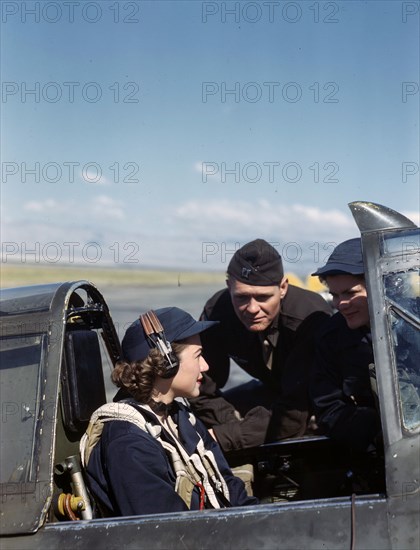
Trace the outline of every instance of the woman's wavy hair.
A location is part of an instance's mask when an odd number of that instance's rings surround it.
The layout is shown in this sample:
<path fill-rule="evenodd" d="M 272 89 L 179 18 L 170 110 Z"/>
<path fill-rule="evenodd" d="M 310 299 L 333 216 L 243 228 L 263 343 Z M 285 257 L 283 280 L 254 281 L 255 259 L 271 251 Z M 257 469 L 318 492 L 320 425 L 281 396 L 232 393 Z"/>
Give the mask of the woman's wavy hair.
<path fill-rule="evenodd" d="M 140 361 L 128 362 L 124 360 L 119 360 L 116 364 L 111 376 L 112 381 L 118 388 L 123 388 L 140 403 L 147 404 L 151 401 L 154 387 L 157 377 L 165 375 L 166 369 L 166 360 L 157 349 L 151 349 L 147 357 Z M 173 352 L 178 356 L 187 345 L 182 342 L 173 342 L 171 345 Z"/>

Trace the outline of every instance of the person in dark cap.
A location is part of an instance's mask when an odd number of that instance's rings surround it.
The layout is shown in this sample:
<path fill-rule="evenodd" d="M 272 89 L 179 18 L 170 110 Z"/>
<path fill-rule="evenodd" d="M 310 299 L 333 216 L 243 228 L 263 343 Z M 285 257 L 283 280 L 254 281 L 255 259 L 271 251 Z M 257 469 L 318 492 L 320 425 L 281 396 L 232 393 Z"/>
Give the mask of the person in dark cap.
<path fill-rule="evenodd" d="M 105 404 L 92 415 L 87 431 L 81 441 L 81 456 L 90 489 L 103 516 L 123 516 L 257 504 L 257 499 L 247 495 L 243 481 L 233 475 L 219 447 L 203 425 L 178 398 L 197 397 L 204 372 L 209 368 L 204 359 L 199 335 L 217 324 L 209 321 L 195 321 L 187 312 L 175 307 L 146 312 L 127 329 L 122 345 L 124 359 L 117 362 L 112 374 L 112 381 L 125 392 L 125 399 L 120 390 L 117 402 Z"/>
<path fill-rule="evenodd" d="M 283 270 L 282 259 L 274 247 L 264 240 L 258 238 L 237 250 L 229 263 L 227 271 L 227 289 L 219 291 L 206 303 L 201 319 L 220 322 L 215 328 L 203 334 L 203 354 L 209 366 L 209 370 L 203 380 L 199 397 L 190 401 L 195 412 L 211 430 L 224 451 L 253 447 L 268 441 L 303 435 L 307 430 L 310 413 L 307 383 L 309 370 L 313 360 L 313 336 L 315 329 L 331 312 L 329 305 L 320 295 L 288 284 Z M 255 380 L 230 390 L 221 391 L 229 379 L 231 359 Z"/>
<path fill-rule="evenodd" d="M 311 275 L 319 277 L 327 286 L 332 297 L 332 302 L 337 311 L 323 326 L 317 339 L 315 367 L 310 387 L 315 407 L 318 425 L 329 436 L 347 447 L 357 451 L 366 451 L 376 440 L 380 432 L 380 420 L 372 387 L 373 375 L 373 354 L 370 329 L 370 322 L 361 243 L 360 238 L 354 238 L 339 244 L 334 250 L 325 265 Z"/>

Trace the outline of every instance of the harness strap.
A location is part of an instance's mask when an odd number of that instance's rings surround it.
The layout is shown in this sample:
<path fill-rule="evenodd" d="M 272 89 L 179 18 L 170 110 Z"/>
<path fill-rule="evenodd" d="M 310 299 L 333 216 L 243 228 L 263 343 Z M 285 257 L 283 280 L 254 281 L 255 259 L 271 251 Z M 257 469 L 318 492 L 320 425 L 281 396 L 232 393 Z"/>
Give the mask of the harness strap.
<path fill-rule="evenodd" d="M 202 491 L 204 490 L 210 503 L 213 508 L 220 508 L 221 506 L 216 494 L 217 492 L 225 505 L 229 505 L 229 491 L 226 483 L 218 467 L 213 453 L 205 448 L 204 443 L 200 435 L 197 447 L 197 452 L 189 455 L 184 448 L 175 433 L 176 429 L 172 419 L 168 418 L 168 428 L 149 406 L 139 404 L 135 406 L 122 402 L 104 404 L 92 414 L 88 427 L 80 442 L 80 451 L 82 467 L 86 468 L 93 450 L 100 439 L 105 422 L 116 421 L 128 421 L 147 432 L 160 443 L 170 457 L 176 476 L 175 490 L 190 508 L 193 487 L 198 485 L 200 492 L 200 508 L 202 504 Z M 159 424 L 157 425 L 147 421 L 137 408 L 141 408 L 152 414 Z M 171 434 L 174 445 L 161 439 L 162 428 Z M 189 420 L 193 426 L 197 422 L 193 415 L 189 413 Z M 190 490 L 184 486 L 186 478 L 190 480 L 191 485 Z"/>
<path fill-rule="evenodd" d="M 90 456 L 93 449 L 98 442 L 102 434 L 104 423 L 116 420 L 131 422 L 144 431 L 146 431 L 155 438 L 159 438 L 161 430 L 160 426 L 156 426 L 146 421 L 143 415 L 132 406 L 122 402 L 116 403 L 107 403 L 96 410 L 92 415 L 89 422 L 88 427 L 80 442 L 81 465 L 85 468 L 89 461 Z"/>
<path fill-rule="evenodd" d="M 186 451 L 176 435 L 172 434 L 173 441 L 184 465 L 194 481 L 196 486 L 200 483 L 204 486 L 206 494 L 213 508 L 221 508 L 220 503 L 215 492 L 221 493 L 226 502 L 229 503 L 229 491 L 226 483 L 218 467 L 212 451 L 205 449 L 204 443 L 201 437 L 197 432 L 199 439 L 197 446 L 197 452 L 189 455 Z M 194 426 L 196 422 L 195 416 L 189 413 L 189 420 Z M 169 417 L 167 420 L 170 430 L 172 422 L 172 433 L 174 430 L 173 420 Z M 155 416 L 164 429 L 166 428 L 165 424 L 160 417 Z M 153 413 L 148 405 L 139 405 L 140 407 Z M 176 471 L 176 465 L 174 461 L 175 456 L 172 457 L 175 471 Z"/>

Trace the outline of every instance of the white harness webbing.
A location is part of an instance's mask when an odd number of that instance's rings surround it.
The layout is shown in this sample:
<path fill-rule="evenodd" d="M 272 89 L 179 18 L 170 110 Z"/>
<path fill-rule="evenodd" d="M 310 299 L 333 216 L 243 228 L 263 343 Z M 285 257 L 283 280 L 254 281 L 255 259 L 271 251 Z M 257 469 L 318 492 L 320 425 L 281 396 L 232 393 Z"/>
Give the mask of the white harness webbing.
<path fill-rule="evenodd" d="M 210 503 L 213 508 L 221 508 L 215 489 L 221 493 L 229 501 L 229 491 L 225 481 L 218 467 L 212 451 L 205 449 L 203 440 L 199 434 L 199 440 L 196 452 L 191 455 L 188 454 L 179 440 L 176 431 L 176 426 L 170 418 L 164 424 L 148 405 L 136 405 L 154 416 L 159 425 L 147 422 L 144 416 L 135 407 L 123 402 L 104 404 L 92 414 L 88 427 L 80 442 L 80 451 L 82 467 L 86 468 L 92 451 L 100 439 L 105 422 L 116 421 L 125 421 L 130 422 L 149 434 L 160 443 L 170 457 L 176 476 L 175 490 L 190 508 L 192 488 L 197 485 L 202 486 Z M 170 434 L 175 445 L 161 439 L 162 426 Z M 195 426 L 195 417 L 189 413 L 189 421 Z M 188 479 L 190 486 L 189 490 L 185 490 L 185 483 Z"/>

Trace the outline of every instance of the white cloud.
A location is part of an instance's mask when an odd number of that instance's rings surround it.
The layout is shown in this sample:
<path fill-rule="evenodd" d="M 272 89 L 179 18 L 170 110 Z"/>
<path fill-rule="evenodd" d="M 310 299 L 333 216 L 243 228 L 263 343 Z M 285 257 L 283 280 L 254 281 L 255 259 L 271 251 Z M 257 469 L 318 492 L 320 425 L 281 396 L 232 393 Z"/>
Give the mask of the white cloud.
<path fill-rule="evenodd" d="M 306 275 L 315 269 L 331 251 L 333 246 L 344 240 L 357 236 L 359 232 L 350 212 L 342 212 L 336 209 L 321 209 L 302 204 L 288 205 L 270 202 L 264 198 L 254 202 L 244 200 L 236 201 L 226 199 L 219 201 L 201 202 L 193 199 L 175 208 L 174 227 L 182 231 L 188 241 L 191 255 L 197 259 L 201 254 L 201 267 L 207 269 L 225 269 L 235 249 L 256 238 L 263 238 L 275 246 L 282 256 L 286 270 Z"/>
<path fill-rule="evenodd" d="M 24 203 L 23 208 L 25 211 L 37 213 L 45 213 L 59 209 L 59 204 L 56 200 L 52 199 L 48 199 L 44 201 L 31 201 Z"/>
<path fill-rule="evenodd" d="M 101 250 L 100 264 L 109 264 L 117 262 L 131 264 L 132 259 L 139 260 L 132 264 L 134 268 L 156 267 L 181 269 L 224 270 L 235 249 L 255 238 L 263 238 L 272 243 L 283 256 L 286 270 L 303 275 L 310 273 L 329 255 L 335 243 L 357 236 L 359 232 L 350 212 L 333 209 L 322 209 L 299 203 L 290 205 L 275 203 L 262 199 L 254 202 L 246 201 L 220 200 L 205 201 L 192 200 L 173 206 L 170 211 L 163 211 L 159 205 L 130 220 L 129 224 L 120 223 L 127 216 L 124 202 L 102 194 L 79 203 L 72 199 L 65 202 L 48 199 L 44 201 L 28 201 L 20 213 L 20 219 L 2 220 L 2 239 L 7 245 L 7 261 L 20 261 L 28 251 L 28 262 L 34 261 L 30 250 L 38 250 L 42 261 L 54 256 L 57 242 L 61 249 L 63 263 L 73 252 L 75 259 L 90 266 L 98 246 Z M 406 212 L 407 217 L 415 221 L 416 212 Z"/>
<path fill-rule="evenodd" d="M 63 213 L 68 213 L 72 219 L 81 222 L 89 223 L 93 216 L 97 221 L 103 221 L 105 227 L 110 220 L 117 221 L 124 219 L 124 206 L 122 201 L 116 200 L 106 195 L 99 195 L 90 200 L 86 200 L 82 202 L 76 202 L 73 198 L 66 201 L 56 201 L 55 199 L 49 198 L 43 201 L 29 201 L 23 204 L 22 209 L 26 212 L 32 213 L 34 216 L 40 215 L 44 218 L 47 216 L 49 220 L 55 220 L 61 225 L 63 221 L 62 218 Z"/>
<path fill-rule="evenodd" d="M 186 223 L 199 234 L 204 233 L 238 237 L 251 236 L 255 237 L 260 236 L 297 240 L 311 238 L 331 238 L 331 236 L 348 235 L 357 231 L 356 226 L 350 215 L 334 209 L 324 210 L 300 204 L 289 205 L 273 204 L 264 199 L 255 202 L 222 200 L 203 203 L 195 200 L 188 201 L 176 209 L 176 216 L 178 223 Z"/>
<path fill-rule="evenodd" d="M 109 220 L 120 220 L 124 219 L 124 211 L 123 204 L 121 201 L 113 199 L 111 197 L 104 195 L 100 195 L 94 199 L 92 207 L 92 212 L 95 217 L 102 219 L 105 223 Z"/>
<path fill-rule="evenodd" d="M 197 161 L 194 165 L 194 170 L 199 173 L 201 174 L 202 173 L 202 169 L 203 163 L 202 161 Z"/>

